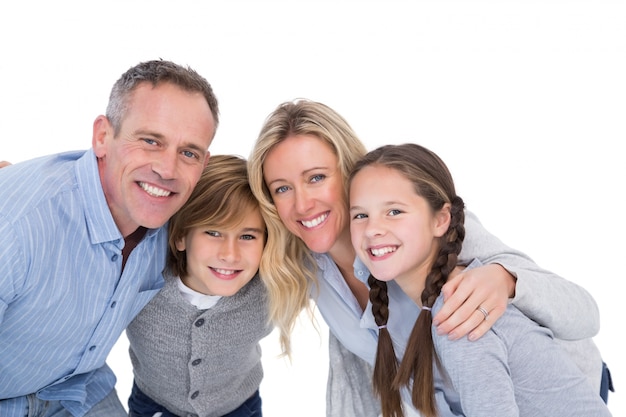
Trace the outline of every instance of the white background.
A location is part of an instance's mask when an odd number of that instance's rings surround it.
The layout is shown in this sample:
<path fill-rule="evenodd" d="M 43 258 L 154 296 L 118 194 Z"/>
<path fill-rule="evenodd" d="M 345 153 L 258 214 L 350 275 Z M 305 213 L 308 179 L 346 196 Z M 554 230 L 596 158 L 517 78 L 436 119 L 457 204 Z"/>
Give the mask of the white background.
<path fill-rule="evenodd" d="M 626 5 L 624 1 L 591 0 L 569 1 L 317 1 L 251 2 L 235 1 L 47 1 L 3 2 L 0 8 L 0 158 L 14 162 L 49 153 L 90 147 L 92 120 L 104 111 L 111 86 L 124 70 L 143 60 L 163 58 L 194 67 L 212 83 L 220 102 L 221 123 L 211 152 L 236 153 L 247 157 L 265 117 L 281 102 L 302 96 L 327 103 L 345 116 L 370 149 L 384 143 L 418 142 L 434 150 L 446 161 L 455 176 L 459 193 L 488 229 L 508 244 L 527 252 L 537 263 L 587 288 L 599 303 L 602 325 L 596 341 L 613 372 L 617 392 L 608 401 L 614 416 L 626 415 L 622 306 L 625 216 L 623 143 L 626 131 Z M 264 341 L 265 379 L 261 388 L 267 416 L 323 416 L 326 371 L 326 331 L 322 324 L 320 337 L 305 320 L 297 330 L 292 366 L 277 358 L 277 340 L 273 336 Z M 118 391 L 125 402 L 132 379 L 125 340 L 121 340 L 109 359 L 119 378 Z"/>

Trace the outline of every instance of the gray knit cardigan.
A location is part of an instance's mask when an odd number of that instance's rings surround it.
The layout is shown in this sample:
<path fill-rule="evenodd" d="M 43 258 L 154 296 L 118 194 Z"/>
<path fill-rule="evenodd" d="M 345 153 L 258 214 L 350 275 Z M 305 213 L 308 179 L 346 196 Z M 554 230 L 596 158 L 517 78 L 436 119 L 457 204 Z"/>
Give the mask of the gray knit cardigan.
<path fill-rule="evenodd" d="M 136 384 L 144 393 L 176 415 L 185 416 L 192 414 L 202 417 L 218 417 L 236 409 L 258 389 L 263 376 L 259 341 L 271 332 L 272 328 L 268 323 L 268 311 L 266 291 L 260 278 L 256 276 L 234 296 L 221 298 L 215 306 L 206 310 L 199 310 L 183 298 L 174 279 L 166 277 L 166 283 L 160 292 L 152 299 L 127 328 L 127 334 L 130 344 L 129 350 Z"/>

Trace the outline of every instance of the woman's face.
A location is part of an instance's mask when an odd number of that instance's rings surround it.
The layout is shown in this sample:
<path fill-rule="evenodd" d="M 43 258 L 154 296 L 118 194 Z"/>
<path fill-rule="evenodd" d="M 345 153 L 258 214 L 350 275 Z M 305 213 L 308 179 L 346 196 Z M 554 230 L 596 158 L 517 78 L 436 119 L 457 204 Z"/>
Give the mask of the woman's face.
<path fill-rule="evenodd" d="M 268 153 L 263 165 L 264 179 L 282 221 L 290 232 L 302 239 L 309 249 L 318 253 L 329 252 L 340 236 L 348 230 L 348 209 L 344 189 L 344 180 L 338 165 L 338 159 L 330 145 L 316 136 L 304 134 L 288 137 L 277 145 Z"/>

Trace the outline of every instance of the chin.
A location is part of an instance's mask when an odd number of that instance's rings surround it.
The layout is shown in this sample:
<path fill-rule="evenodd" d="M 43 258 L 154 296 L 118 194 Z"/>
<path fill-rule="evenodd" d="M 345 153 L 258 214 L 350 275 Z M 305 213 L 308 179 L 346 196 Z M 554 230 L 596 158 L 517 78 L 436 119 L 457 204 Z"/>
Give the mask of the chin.
<path fill-rule="evenodd" d="M 389 276 L 388 272 L 379 273 L 377 274 L 375 270 L 370 269 L 370 273 L 378 280 L 380 281 L 387 282 L 391 281 L 395 278 L 390 276 Z"/>
<path fill-rule="evenodd" d="M 330 246 L 326 245 L 315 244 L 311 245 L 307 244 L 307 248 L 313 252 L 321 254 L 328 253 L 330 250 Z"/>

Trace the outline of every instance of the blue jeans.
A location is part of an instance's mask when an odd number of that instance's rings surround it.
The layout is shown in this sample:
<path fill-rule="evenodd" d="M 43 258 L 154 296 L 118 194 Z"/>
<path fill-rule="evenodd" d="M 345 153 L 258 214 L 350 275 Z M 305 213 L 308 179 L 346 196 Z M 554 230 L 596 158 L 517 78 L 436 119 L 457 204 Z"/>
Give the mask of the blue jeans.
<path fill-rule="evenodd" d="M 145 394 L 133 383 L 131 395 L 128 401 L 129 409 L 128 417 L 152 417 L 156 412 L 161 412 L 163 417 L 178 417 L 170 412 L 164 407 L 157 403 Z M 233 411 L 226 414 L 221 417 L 262 417 L 262 401 L 258 390 L 239 407 Z"/>
<path fill-rule="evenodd" d="M 62 407 L 59 401 L 48 401 L 37 398 L 35 394 L 31 394 L 24 397 L 20 397 L 13 399 L 4 400 L 0 401 L 0 416 L 5 417 L 73 417 L 66 409 Z M 128 414 L 119 400 L 116 390 L 114 388 L 111 393 L 86 413 L 85 417 L 127 417 Z M 18 401 L 23 398 L 27 401 Z"/>
<path fill-rule="evenodd" d="M 609 391 L 614 392 L 614 388 L 610 372 L 608 368 L 604 362 L 603 363 L 601 386 L 600 394 L 605 403 L 608 403 L 608 395 Z"/>

